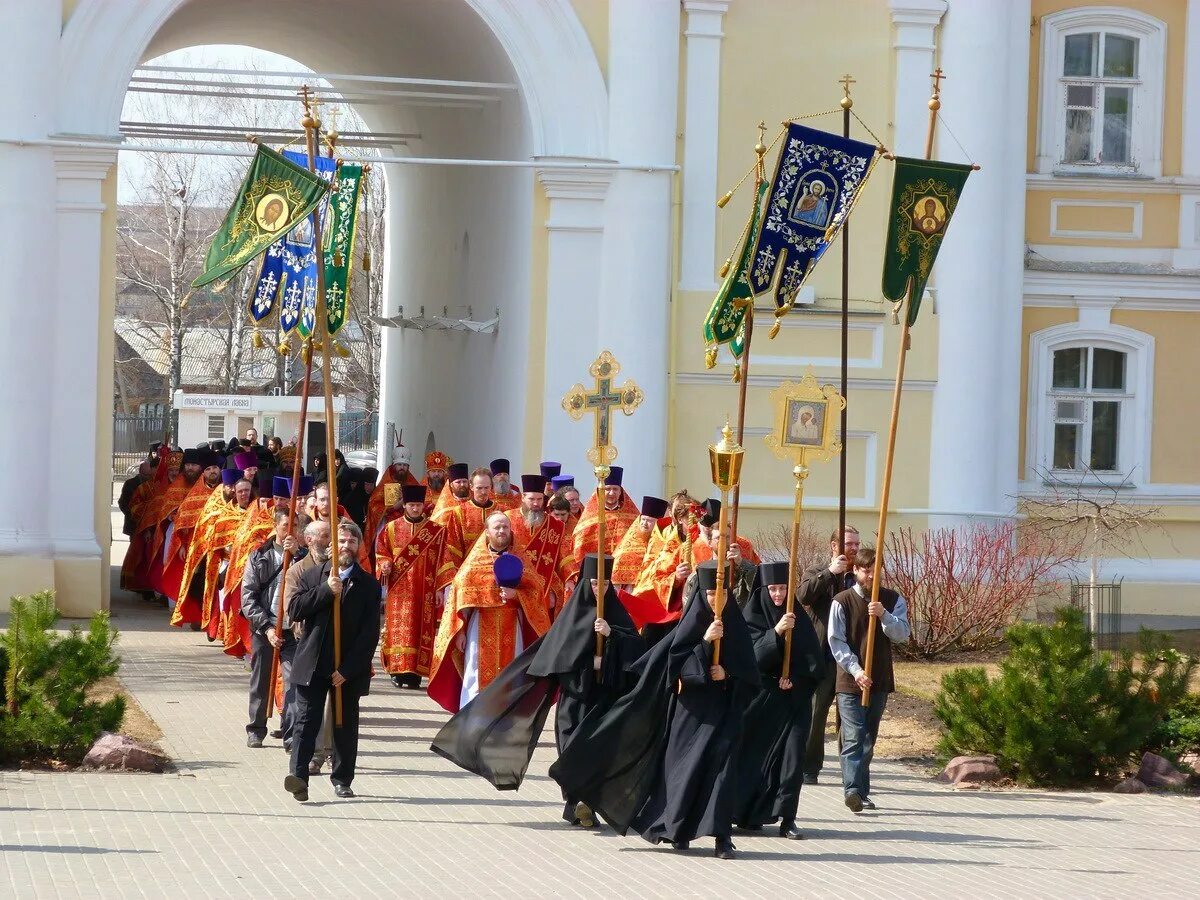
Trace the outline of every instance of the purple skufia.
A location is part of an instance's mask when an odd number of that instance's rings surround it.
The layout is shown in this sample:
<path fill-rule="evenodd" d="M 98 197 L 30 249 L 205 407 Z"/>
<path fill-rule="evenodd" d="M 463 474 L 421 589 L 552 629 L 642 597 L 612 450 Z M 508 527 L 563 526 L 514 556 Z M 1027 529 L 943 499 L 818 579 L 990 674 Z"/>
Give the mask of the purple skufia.
<path fill-rule="evenodd" d="M 236 484 L 238 480 L 242 479 L 244 474 L 241 470 L 235 469 L 226 469 L 221 472 L 222 481 L 225 486 L 232 487 Z"/>
<path fill-rule="evenodd" d="M 553 461 L 544 461 L 540 463 L 540 470 L 543 477 L 549 479 L 560 474 L 562 467 L 561 463 Z"/>
<path fill-rule="evenodd" d="M 291 479 L 284 476 L 274 476 L 272 486 L 272 495 L 277 498 L 285 499 L 289 499 L 291 495 Z"/>
<path fill-rule="evenodd" d="M 523 572 L 523 563 L 519 557 L 510 553 L 503 553 L 495 560 L 493 570 L 496 581 L 499 586 L 509 588 L 518 588 Z"/>

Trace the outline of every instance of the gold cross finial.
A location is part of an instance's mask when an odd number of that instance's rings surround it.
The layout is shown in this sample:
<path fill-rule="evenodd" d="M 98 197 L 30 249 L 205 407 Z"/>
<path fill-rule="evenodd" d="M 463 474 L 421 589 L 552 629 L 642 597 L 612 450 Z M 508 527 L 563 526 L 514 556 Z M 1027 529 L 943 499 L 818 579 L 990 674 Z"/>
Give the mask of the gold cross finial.
<path fill-rule="evenodd" d="M 841 108 L 848 110 L 852 107 L 853 103 L 850 93 L 850 85 L 857 83 L 850 74 L 846 73 L 839 81 L 843 88 L 844 95 L 840 102 Z"/>
<path fill-rule="evenodd" d="M 930 76 L 934 80 L 933 93 L 935 97 L 940 96 L 940 81 L 946 78 L 942 70 L 939 65 Z"/>
<path fill-rule="evenodd" d="M 594 414 L 594 436 L 593 447 L 588 451 L 587 458 L 596 466 L 606 466 L 617 458 L 617 448 L 611 444 L 611 417 L 614 410 L 618 409 L 626 415 L 631 415 L 644 398 L 642 390 L 632 380 L 628 380 L 620 387 L 613 386 L 621 367 L 610 351 L 604 350 L 589 368 L 589 373 L 595 380 L 595 390 L 590 394 L 583 384 L 575 384 L 562 401 L 562 407 L 574 420 L 579 421 L 587 411 Z"/>

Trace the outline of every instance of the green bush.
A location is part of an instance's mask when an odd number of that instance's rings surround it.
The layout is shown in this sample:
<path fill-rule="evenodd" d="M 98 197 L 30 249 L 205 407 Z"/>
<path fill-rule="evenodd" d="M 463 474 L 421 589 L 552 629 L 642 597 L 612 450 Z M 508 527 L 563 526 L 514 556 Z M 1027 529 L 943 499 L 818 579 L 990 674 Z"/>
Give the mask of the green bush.
<path fill-rule="evenodd" d="M 1189 753 L 1200 753 L 1200 694 L 1189 694 L 1171 707 L 1152 733 L 1148 748 L 1177 762 L 1183 756 Z"/>
<path fill-rule="evenodd" d="M 1140 657 L 1129 651 L 1116 656 L 1093 653 L 1079 610 L 1062 610 L 1055 625 L 1019 624 L 1007 632 L 1010 651 L 997 678 L 989 680 L 983 668 L 960 669 L 944 676 L 934 710 L 946 728 L 938 749 L 946 756 L 985 753 L 994 754 L 1002 771 L 1024 784 L 1071 785 L 1114 776 L 1147 746 L 1167 711 L 1180 704 L 1197 661 L 1166 650 L 1162 637 L 1143 631 L 1140 643 Z"/>
<path fill-rule="evenodd" d="M 105 613 L 96 613 L 85 632 L 75 625 L 66 636 L 52 629 L 59 617 L 51 590 L 25 597 L 12 597 L 9 629 L 0 638 L 7 669 L 4 712 L 0 712 L 0 761 L 58 760 L 78 763 L 102 731 L 118 729 L 124 716 L 125 700 L 119 696 L 103 703 L 87 700 L 87 690 L 102 678 L 116 674 L 120 661 L 113 651 L 117 636 Z"/>

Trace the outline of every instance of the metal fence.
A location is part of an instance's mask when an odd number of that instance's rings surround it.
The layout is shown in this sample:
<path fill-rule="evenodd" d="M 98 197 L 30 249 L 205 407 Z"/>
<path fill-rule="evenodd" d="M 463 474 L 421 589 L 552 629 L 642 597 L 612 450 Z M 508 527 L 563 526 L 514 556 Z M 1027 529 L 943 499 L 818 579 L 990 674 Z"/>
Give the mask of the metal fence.
<path fill-rule="evenodd" d="M 115 414 L 113 418 L 113 440 L 112 469 L 114 477 L 123 476 L 136 470 L 137 465 L 147 456 L 150 444 L 156 441 L 161 441 L 166 428 L 164 416 L 158 415 L 148 415 Z"/>
<path fill-rule="evenodd" d="M 1085 582 L 1072 581 L 1070 592 L 1070 604 L 1082 612 L 1085 626 L 1092 637 L 1093 649 L 1116 649 L 1120 647 L 1122 631 L 1121 582 L 1091 585 Z"/>
<path fill-rule="evenodd" d="M 356 411 L 345 413 L 338 417 L 338 437 L 337 446 L 344 452 L 352 450 L 374 450 L 376 446 L 378 427 L 378 416 L 377 412 Z"/>

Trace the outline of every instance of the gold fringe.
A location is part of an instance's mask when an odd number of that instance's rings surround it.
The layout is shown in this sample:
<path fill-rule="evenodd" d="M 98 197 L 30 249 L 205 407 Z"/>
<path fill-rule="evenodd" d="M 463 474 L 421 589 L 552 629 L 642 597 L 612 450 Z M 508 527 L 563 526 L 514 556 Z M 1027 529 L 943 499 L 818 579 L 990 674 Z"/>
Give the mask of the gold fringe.
<path fill-rule="evenodd" d="M 728 257 L 719 270 L 719 277 L 723 279 L 727 276 L 732 264 L 732 257 Z"/>
<path fill-rule="evenodd" d="M 262 349 L 267 345 L 257 324 L 253 328 L 252 344 L 255 349 Z"/>
<path fill-rule="evenodd" d="M 707 369 L 711 369 L 715 368 L 717 362 L 718 350 L 717 346 L 709 346 L 705 352 L 705 364 Z"/>
<path fill-rule="evenodd" d="M 781 325 L 781 321 L 778 318 L 772 325 L 769 331 L 768 336 L 769 339 L 774 339 L 778 335 Z"/>
<path fill-rule="evenodd" d="M 733 197 L 733 191 L 731 190 L 718 199 L 717 206 L 719 209 L 723 209 Z"/>
<path fill-rule="evenodd" d="M 741 382 L 742 375 L 740 363 L 735 363 L 732 372 L 732 383 L 736 384 Z"/>

